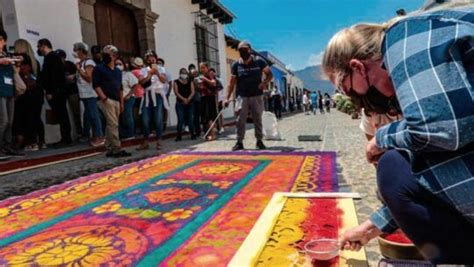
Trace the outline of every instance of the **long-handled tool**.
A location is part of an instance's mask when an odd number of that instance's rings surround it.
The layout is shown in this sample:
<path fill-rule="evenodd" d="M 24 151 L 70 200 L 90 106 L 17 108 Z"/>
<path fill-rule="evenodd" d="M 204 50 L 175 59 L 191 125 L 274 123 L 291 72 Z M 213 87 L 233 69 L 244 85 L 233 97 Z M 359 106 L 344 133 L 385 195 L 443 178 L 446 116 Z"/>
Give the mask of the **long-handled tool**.
<path fill-rule="evenodd" d="M 207 137 L 212 130 L 219 119 L 220 118 L 227 107 L 224 106 L 215 119 L 210 126 L 207 132 L 203 135 L 202 139 L 206 140 Z M 232 100 L 228 103 L 234 102 L 236 100 Z"/>

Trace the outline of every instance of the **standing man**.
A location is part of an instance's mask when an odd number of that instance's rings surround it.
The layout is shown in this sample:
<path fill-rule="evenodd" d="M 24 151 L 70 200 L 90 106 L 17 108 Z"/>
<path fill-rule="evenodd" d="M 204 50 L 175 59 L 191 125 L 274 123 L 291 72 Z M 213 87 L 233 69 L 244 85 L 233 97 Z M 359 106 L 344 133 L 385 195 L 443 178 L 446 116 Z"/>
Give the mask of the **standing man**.
<path fill-rule="evenodd" d="M 279 121 L 282 117 L 282 98 L 280 90 L 279 90 L 277 85 L 275 84 L 271 94 L 274 110 L 275 115 Z"/>
<path fill-rule="evenodd" d="M 55 148 L 59 148 L 71 145 L 72 144 L 71 129 L 67 107 L 67 102 L 68 96 L 66 88 L 65 66 L 60 57 L 55 53 L 53 51 L 51 42 L 47 39 L 40 39 L 37 45 L 38 50 L 37 52 L 39 56 L 44 56 L 44 61 L 42 70 L 40 76 L 40 83 L 46 91 L 46 98 L 60 125 L 61 141 L 53 145 Z"/>
<path fill-rule="evenodd" d="M 311 105 L 311 109 L 314 115 L 316 115 L 317 110 L 318 106 L 318 94 L 315 92 L 317 91 L 313 91 L 310 96 Z"/>
<path fill-rule="evenodd" d="M 236 85 L 237 87 L 237 93 L 242 99 L 242 107 L 237 119 L 237 142 L 232 151 L 244 150 L 243 141 L 245 136 L 247 115 L 251 112 L 255 127 L 255 136 L 257 140 L 256 145 L 258 149 L 267 149 L 262 141 L 263 137 L 262 128 L 262 115 L 264 107 L 263 98 L 264 90 L 268 88 L 269 83 L 273 77 L 271 70 L 267 63 L 262 59 L 255 56 L 251 55 L 251 45 L 247 42 L 243 41 L 237 46 L 240 54 L 240 59 L 232 65 L 231 72 L 231 78 L 228 89 L 225 105 L 228 106 L 231 97 Z M 261 79 L 265 73 L 265 80 Z"/>
<path fill-rule="evenodd" d="M 77 136 L 82 136 L 81 112 L 80 107 L 80 100 L 78 91 L 78 87 L 76 81 L 77 65 L 67 59 L 67 55 L 65 51 L 61 49 L 54 51 L 61 59 L 65 67 L 65 92 L 67 96 L 67 102 L 71 112 L 72 112 L 74 125 L 76 132 Z"/>
<path fill-rule="evenodd" d="M 103 48 L 102 58 L 103 63 L 94 68 L 93 73 L 93 86 L 99 98 L 99 107 L 102 111 L 106 120 L 106 138 L 105 145 L 107 149 L 106 157 L 115 157 L 115 158 L 132 156 L 131 154 L 121 149 L 121 145 L 119 137 L 119 116 L 124 108 L 124 103 L 122 89 L 122 71 L 115 66 L 115 62 L 118 57 L 118 49 L 114 46 L 108 45 Z"/>

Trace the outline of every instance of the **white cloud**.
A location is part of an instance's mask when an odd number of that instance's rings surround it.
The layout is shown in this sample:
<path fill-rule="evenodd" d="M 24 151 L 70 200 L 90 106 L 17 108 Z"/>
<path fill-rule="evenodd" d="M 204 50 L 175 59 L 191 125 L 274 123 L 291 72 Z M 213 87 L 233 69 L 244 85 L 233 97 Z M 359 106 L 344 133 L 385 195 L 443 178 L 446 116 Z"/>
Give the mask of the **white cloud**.
<path fill-rule="evenodd" d="M 286 64 L 286 69 L 290 70 L 294 70 L 293 65 L 294 64 L 288 64 L 287 66 Z"/>
<path fill-rule="evenodd" d="M 315 54 L 311 54 L 309 57 L 307 64 L 308 66 L 312 66 L 321 65 L 322 60 L 324 52 L 324 51 L 319 52 L 321 53 Z"/>

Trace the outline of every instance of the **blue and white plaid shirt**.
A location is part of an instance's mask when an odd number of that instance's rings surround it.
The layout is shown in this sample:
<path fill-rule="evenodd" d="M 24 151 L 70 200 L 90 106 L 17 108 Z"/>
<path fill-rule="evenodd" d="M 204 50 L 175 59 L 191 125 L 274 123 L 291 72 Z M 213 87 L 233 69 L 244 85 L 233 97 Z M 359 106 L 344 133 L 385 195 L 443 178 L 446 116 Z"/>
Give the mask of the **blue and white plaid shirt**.
<path fill-rule="evenodd" d="M 396 23 L 386 31 L 382 51 L 385 66 L 389 72 L 404 116 L 403 120 L 394 122 L 379 129 L 376 133 L 377 145 L 382 148 L 403 150 L 409 153 L 413 171 L 420 183 L 437 197 L 457 210 L 474 225 L 474 46 L 474 7 L 439 11 L 408 17 Z M 371 221 L 384 232 L 391 232 L 398 228 L 387 207 L 383 207 L 371 216 Z"/>

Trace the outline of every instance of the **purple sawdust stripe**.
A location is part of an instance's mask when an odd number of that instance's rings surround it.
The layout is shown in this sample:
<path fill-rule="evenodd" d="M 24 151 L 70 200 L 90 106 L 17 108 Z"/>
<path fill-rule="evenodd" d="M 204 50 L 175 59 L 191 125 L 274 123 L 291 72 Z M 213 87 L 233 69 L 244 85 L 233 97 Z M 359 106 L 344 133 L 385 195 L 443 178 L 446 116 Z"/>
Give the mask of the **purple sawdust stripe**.
<path fill-rule="evenodd" d="M 15 196 L 7 199 L 0 202 L 0 208 L 3 207 L 9 206 L 17 202 L 33 198 L 35 198 L 55 190 L 63 190 L 68 187 L 72 185 L 87 182 L 97 178 L 109 175 L 113 175 L 113 174 L 133 167 L 147 164 L 147 163 L 155 161 L 169 155 L 167 154 L 161 156 L 150 158 L 120 166 L 103 172 L 97 173 L 71 180 L 61 184 L 52 186 L 47 188 L 43 189 L 21 196 Z"/>

